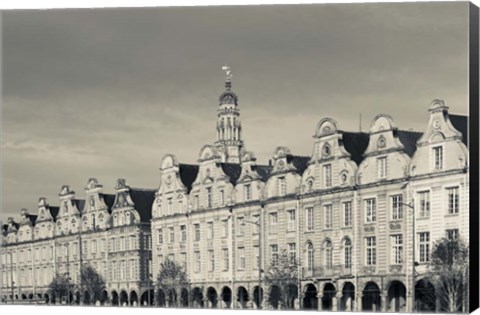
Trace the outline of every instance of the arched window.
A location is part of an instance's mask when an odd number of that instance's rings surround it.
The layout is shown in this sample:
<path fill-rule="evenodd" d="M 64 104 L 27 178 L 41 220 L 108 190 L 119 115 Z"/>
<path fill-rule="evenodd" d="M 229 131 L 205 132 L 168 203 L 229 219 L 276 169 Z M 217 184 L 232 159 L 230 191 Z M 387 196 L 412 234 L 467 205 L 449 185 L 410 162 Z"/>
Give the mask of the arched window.
<path fill-rule="evenodd" d="M 306 258 L 307 264 L 307 271 L 313 272 L 314 260 L 314 248 L 312 243 L 308 241 L 307 246 L 307 260 Z"/>
<path fill-rule="evenodd" d="M 332 243 L 330 240 L 326 240 L 325 243 L 325 267 L 327 270 L 331 270 L 333 267 L 333 256 Z"/>
<path fill-rule="evenodd" d="M 348 269 L 352 267 L 352 244 L 350 239 L 348 238 L 347 237 L 344 241 L 344 264 L 346 269 Z"/>

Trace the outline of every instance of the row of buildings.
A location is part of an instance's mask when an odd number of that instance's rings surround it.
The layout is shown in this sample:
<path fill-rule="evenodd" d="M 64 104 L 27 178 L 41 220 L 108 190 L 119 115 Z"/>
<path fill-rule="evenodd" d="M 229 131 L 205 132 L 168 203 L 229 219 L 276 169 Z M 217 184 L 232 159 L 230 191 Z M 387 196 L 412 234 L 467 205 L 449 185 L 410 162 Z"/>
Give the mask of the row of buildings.
<path fill-rule="evenodd" d="M 469 239 L 469 160 L 466 116 L 450 115 L 444 101 L 434 100 L 428 109 L 431 115 L 422 133 L 398 129 L 390 116 L 381 114 L 374 118 L 368 133 L 342 131 L 335 120 L 328 118 L 320 120 L 315 129 L 312 156 L 297 156 L 285 147 L 276 147 L 269 165 L 257 164 L 255 155 L 245 148 L 237 96 L 232 90 L 228 76 L 225 91 L 220 97 L 216 123 L 217 141 L 201 148 L 197 164 L 182 164 L 171 154 L 164 155 L 160 167 L 160 186 L 156 189 L 137 189 L 129 187 L 122 178 L 117 181 L 114 195 L 105 194 L 95 178 L 89 178 L 83 199 L 78 199 L 68 185 L 61 188 L 58 207 L 49 206 L 46 198 L 40 198 L 36 216 L 23 209 L 19 221 L 11 219 L 2 228 L 2 272 L 1 295 L 6 302 L 33 299 L 49 301 L 48 284 L 56 274 L 68 274 L 73 284 L 78 284 L 80 265 L 89 263 L 106 279 L 107 289 L 100 300 L 115 305 L 165 305 L 168 293 L 155 290 L 154 283 L 162 261 L 169 259 L 181 263 L 187 272 L 191 285 L 177 290 L 178 303 L 185 306 L 232 308 L 282 308 L 274 297 L 279 288 L 268 286 L 263 279 L 266 271 L 284 252 L 299 262 L 299 282 L 290 288 L 295 293 L 287 304 L 296 308 L 327 310 L 368 310 L 385 311 L 440 310 L 440 304 L 435 299 L 435 287 L 425 275 L 434 241 L 443 237 Z M 93 303 L 79 285 L 69 299 L 75 303 Z"/>

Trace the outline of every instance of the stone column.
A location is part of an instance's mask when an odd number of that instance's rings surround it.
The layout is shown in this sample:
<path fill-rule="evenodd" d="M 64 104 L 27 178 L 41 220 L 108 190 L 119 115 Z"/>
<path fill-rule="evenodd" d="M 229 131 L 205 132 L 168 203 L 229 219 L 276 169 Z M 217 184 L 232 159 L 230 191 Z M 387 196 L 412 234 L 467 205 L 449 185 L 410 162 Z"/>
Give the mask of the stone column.
<path fill-rule="evenodd" d="M 359 296 L 358 294 L 355 300 L 356 300 L 356 310 L 357 312 L 361 312 L 362 310 L 363 304 L 362 306 L 362 301 L 363 295 L 359 294 Z"/>
<path fill-rule="evenodd" d="M 336 311 L 340 309 L 341 307 L 341 301 L 342 295 L 339 291 L 334 298 L 333 296 L 332 303 L 332 311 Z"/>
<path fill-rule="evenodd" d="M 387 294 L 386 292 L 382 292 L 381 294 L 380 292 L 381 304 L 381 312 L 386 312 L 387 310 Z"/>
<path fill-rule="evenodd" d="M 301 310 L 304 308 L 303 302 L 304 304 L 304 299 L 305 295 L 303 291 L 302 291 L 299 296 L 298 301 L 299 301 L 298 305 L 298 309 Z"/>
<path fill-rule="evenodd" d="M 317 293 L 317 299 L 318 303 L 317 301 L 318 305 L 317 305 L 318 307 L 318 311 L 322 311 L 322 303 L 323 295 L 322 295 L 319 293 Z"/>

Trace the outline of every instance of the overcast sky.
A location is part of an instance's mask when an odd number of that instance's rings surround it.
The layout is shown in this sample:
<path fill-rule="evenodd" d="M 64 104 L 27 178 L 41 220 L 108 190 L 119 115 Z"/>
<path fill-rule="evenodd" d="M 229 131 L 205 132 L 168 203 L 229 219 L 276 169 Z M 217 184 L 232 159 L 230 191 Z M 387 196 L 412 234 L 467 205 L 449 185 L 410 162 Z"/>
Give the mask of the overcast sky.
<path fill-rule="evenodd" d="M 423 131 L 428 120 L 428 106 L 435 97 L 445 99 L 452 113 L 467 114 L 468 86 L 468 18 L 467 3 L 351 4 L 278 6 L 57 10 L 3 11 L 2 22 L 3 48 L 2 176 L 3 182 L 2 219 L 17 215 L 22 207 L 36 213 L 37 198 L 44 196 L 56 206 L 61 185 L 68 184 L 77 192 L 77 197 L 84 198 L 84 188 L 89 177 L 97 177 L 107 192 L 112 192 L 116 178 L 123 177 L 133 187 L 157 188 L 159 181 L 159 165 L 163 154 L 174 153 L 181 162 L 195 163 L 201 146 L 215 141 L 216 110 L 224 85 L 223 64 L 228 63 L 233 71 L 233 89 L 238 95 L 246 147 L 257 155 L 259 163 L 266 164 L 276 146 L 285 145 L 298 155 L 311 155 L 315 125 L 323 117 L 335 117 L 341 129 L 358 131 L 360 112 L 363 117 L 363 129 L 367 131 L 375 114 L 386 113 L 391 114 L 399 128 Z"/>

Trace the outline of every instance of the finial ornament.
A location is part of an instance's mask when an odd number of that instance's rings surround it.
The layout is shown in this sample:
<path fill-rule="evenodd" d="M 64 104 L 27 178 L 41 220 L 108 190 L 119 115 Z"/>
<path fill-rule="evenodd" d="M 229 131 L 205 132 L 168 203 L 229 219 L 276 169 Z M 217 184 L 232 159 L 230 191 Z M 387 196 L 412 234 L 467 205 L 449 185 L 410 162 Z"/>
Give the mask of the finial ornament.
<path fill-rule="evenodd" d="M 226 77 L 226 82 L 230 82 L 232 78 L 231 68 L 226 64 L 222 67 L 222 69 L 225 73 Z"/>

